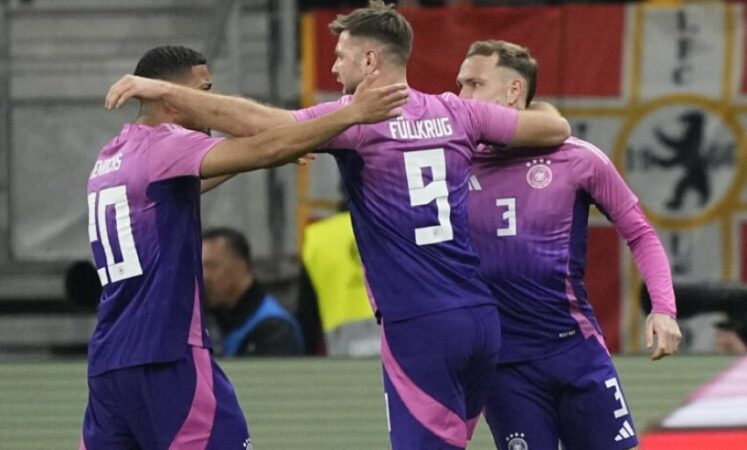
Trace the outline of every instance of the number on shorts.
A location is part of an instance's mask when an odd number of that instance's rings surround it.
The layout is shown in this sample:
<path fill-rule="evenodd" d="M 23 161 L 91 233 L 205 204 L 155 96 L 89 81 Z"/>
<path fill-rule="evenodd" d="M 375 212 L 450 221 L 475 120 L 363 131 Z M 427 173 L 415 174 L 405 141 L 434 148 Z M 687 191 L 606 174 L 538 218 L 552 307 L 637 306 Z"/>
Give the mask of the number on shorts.
<path fill-rule="evenodd" d="M 629 414 L 624 398 L 620 389 L 619 383 L 616 377 L 605 380 L 605 384 L 608 389 L 614 389 L 614 397 L 619 403 L 621 407 L 614 411 L 614 415 L 616 419 L 624 416 Z"/>
<path fill-rule="evenodd" d="M 105 255 L 106 263 L 105 267 L 98 268 L 98 273 L 102 286 L 111 282 L 115 282 L 141 275 L 143 273 L 135 244 L 131 226 L 130 214 L 125 185 L 105 189 L 99 192 L 93 192 L 88 195 L 89 220 L 88 225 L 89 240 L 93 243 L 100 240 Z M 121 262 L 116 262 L 114 256 L 109 238 L 106 219 L 106 210 L 108 206 L 114 206 L 117 238 L 122 258 Z"/>
<path fill-rule="evenodd" d="M 448 199 L 449 194 L 446 179 L 446 168 L 445 153 L 443 148 L 437 148 L 404 153 L 404 158 L 411 206 L 418 206 L 427 205 L 435 201 L 437 208 L 439 225 L 415 228 L 415 238 L 417 245 L 422 246 L 453 240 L 453 229 L 450 220 L 450 205 Z M 432 175 L 432 181 L 425 186 L 422 170 L 429 167 Z"/>

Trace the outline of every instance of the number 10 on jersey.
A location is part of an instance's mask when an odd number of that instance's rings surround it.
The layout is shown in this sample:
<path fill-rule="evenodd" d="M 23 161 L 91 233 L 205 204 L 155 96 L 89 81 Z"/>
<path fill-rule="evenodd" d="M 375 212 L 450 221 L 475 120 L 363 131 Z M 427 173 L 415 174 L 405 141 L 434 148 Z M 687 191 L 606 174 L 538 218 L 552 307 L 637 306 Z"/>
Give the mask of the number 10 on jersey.
<path fill-rule="evenodd" d="M 110 282 L 116 282 L 143 274 L 131 227 L 130 214 L 125 185 L 103 189 L 99 192 L 88 193 L 88 206 L 89 214 L 88 231 L 90 243 L 100 241 L 104 251 L 106 262 L 105 267 L 96 267 L 102 286 L 106 285 Z M 109 206 L 114 206 L 116 233 L 122 260 L 116 263 L 107 228 L 106 212 Z"/>

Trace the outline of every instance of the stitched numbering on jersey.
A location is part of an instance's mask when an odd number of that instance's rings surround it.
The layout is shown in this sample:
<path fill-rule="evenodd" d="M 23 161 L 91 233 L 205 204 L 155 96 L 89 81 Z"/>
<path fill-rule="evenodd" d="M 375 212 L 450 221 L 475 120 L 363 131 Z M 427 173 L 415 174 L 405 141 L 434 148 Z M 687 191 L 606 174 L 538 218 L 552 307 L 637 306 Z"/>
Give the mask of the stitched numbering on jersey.
<path fill-rule="evenodd" d="M 422 246 L 453 240 L 453 229 L 450 220 L 451 208 L 448 199 L 449 194 L 446 179 L 446 168 L 445 153 L 443 148 L 437 148 L 404 153 L 404 159 L 411 206 L 421 206 L 436 202 L 439 225 L 415 228 L 415 238 L 417 245 Z M 426 185 L 423 173 L 423 169 L 430 169 L 431 181 Z"/>
<path fill-rule="evenodd" d="M 501 210 L 505 209 L 502 215 L 502 219 L 506 222 L 506 226 L 497 229 L 497 237 L 514 236 L 517 234 L 516 219 L 516 198 L 501 198 L 496 200 L 496 206 Z"/>
<path fill-rule="evenodd" d="M 109 188 L 96 192 L 89 193 L 88 197 L 89 219 L 88 226 L 89 242 L 100 241 L 105 254 L 106 266 L 97 268 L 102 286 L 112 282 L 116 282 L 143 274 L 131 227 L 130 212 L 126 192 L 126 186 L 122 185 Z M 108 206 L 113 206 L 115 215 L 115 230 L 122 260 L 116 263 L 109 237 L 109 231 L 107 227 L 106 214 Z"/>

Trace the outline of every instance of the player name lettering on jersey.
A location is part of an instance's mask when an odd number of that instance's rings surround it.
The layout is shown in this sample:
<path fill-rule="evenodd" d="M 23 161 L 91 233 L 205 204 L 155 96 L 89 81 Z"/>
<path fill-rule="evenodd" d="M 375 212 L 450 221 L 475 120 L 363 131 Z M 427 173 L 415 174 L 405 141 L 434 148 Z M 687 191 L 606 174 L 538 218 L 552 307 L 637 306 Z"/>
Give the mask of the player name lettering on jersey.
<path fill-rule="evenodd" d="M 89 178 L 91 179 L 113 172 L 118 171 L 121 167 L 122 156 L 121 153 L 117 153 L 116 155 L 110 158 L 102 160 L 96 161 L 95 165 Z"/>
<path fill-rule="evenodd" d="M 389 122 L 389 126 L 390 134 L 393 139 L 398 139 L 402 140 L 409 139 L 427 139 L 447 137 L 453 135 L 453 129 L 448 117 L 437 118 L 418 120 L 408 120 L 400 117 Z"/>

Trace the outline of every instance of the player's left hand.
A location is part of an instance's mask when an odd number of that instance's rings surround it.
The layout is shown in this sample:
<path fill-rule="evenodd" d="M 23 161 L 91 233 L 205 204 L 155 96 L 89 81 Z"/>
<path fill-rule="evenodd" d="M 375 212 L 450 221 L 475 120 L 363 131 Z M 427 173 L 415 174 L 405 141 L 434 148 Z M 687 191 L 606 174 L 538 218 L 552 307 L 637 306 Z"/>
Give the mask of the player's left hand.
<path fill-rule="evenodd" d="M 146 100 L 160 100 L 168 91 L 171 86 L 169 82 L 131 75 L 125 75 L 109 88 L 106 98 L 105 105 L 107 109 L 119 108 L 130 98 L 135 97 Z"/>
<path fill-rule="evenodd" d="M 656 346 L 650 358 L 655 361 L 663 358 L 676 352 L 682 339 L 682 335 L 676 320 L 666 314 L 656 313 L 652 313 L 647 317 L 645 326 L 646 338 L 646 346 L 650 351 L 654 345 L 654 334 L 656 337 Z"/>
<path fill-rule="evenodd" d="M 379 75 L 378 70 L 366 76 L 362 82 L 358 85 L 350 103 L 348 106 L 356 120 L 357 123 L 374 123 L 397 117 L 401 114 L 400 107 L 406 103 L 409 95 L 407 85 L 403 83 L 392 84 L 376 88 L 372 86 Z"/>

